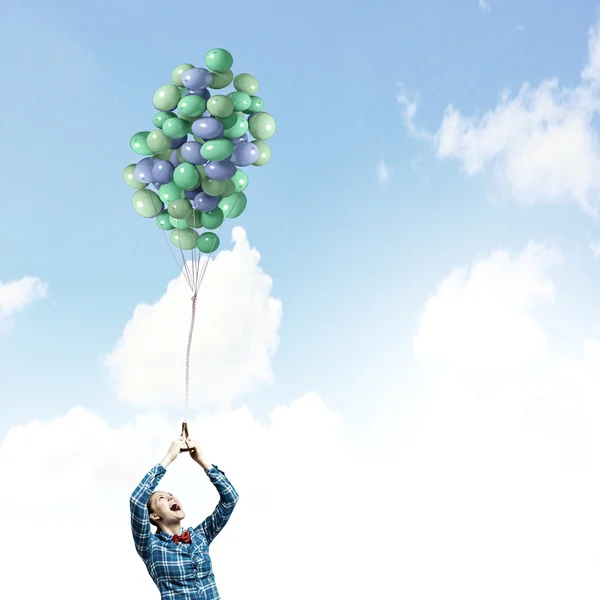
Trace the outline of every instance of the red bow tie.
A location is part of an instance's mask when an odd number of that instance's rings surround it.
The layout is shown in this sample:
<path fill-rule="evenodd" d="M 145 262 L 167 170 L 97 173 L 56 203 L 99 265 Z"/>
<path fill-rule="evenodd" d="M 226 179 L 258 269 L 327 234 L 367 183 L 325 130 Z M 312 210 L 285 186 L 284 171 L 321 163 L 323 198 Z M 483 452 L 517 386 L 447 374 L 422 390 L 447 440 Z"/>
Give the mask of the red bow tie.
<path fill-rule="evenodd" d="M 176 543 L 182 542 L 185 543 L 190 543 L 191 539 L 191 538 L 189 530 L 185 530 L 181 536 L 176 534 L 172 536 L 172 540 Z"/>

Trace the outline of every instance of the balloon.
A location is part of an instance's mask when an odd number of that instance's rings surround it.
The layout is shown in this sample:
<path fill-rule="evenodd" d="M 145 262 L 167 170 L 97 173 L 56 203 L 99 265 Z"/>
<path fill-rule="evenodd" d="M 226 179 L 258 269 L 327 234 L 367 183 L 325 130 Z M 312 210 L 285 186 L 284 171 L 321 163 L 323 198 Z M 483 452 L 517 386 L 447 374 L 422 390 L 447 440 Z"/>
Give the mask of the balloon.
<path fill-rule="evenodd" d="M 163 230 L 171 230 L 175 227 L 170 223 L 169 219 L 169 215 L 167 211 L 162 211 L 156 218 L 156 223 L 159 228 Z"/>
<path fill-rule="evenodd" d="M 183 162 L 174 169 L 173 181 L 184 190 L 190 190 L 196 188 L 200 180 L 200 174 L 194 164 Z"/>
<path fill-rule="evenodd" d="M 133 207 L 136 212 L 143 217 L 148 218 L 153 218 L 160 214 L 164 208 L 164 206 L 158 195 L 153 191 L 146 189 L 137 190 L 133 195 L 132 200 Z"/>
<path fill-rule="evenodd" d="M 234 145 L 230 140 L 224 139 L 217 139 L 208 141 L 202 146 L 200 151 L 202 156 L 207 160 L 214 161 L 221 161 L 229 158 L 234 150 Z"/>
<path fill-rule="evenodd" d="M 236 218 L 242 214 L 247 205 L 247 196 L 242 192 L 240 192 L 228 197 L 223 197 L 220 201 L 218 206 L 222 211 L 225 217 L 231 219 Z"/>
<path fill-rule="evenodd" d="M 162 152 L 158 153 L 157 153 L 153 156 L 158 160 L 164 160 L 169 161 L 172 153 L 172 149 L 167 149 Z"/>
<path fill-rule="evenodd" d="M 177 219 L 185 219 L 192 211 L 192 207 L 189 200 L 186 198 L 180 198 L 173 201 L 169 204 L 167 208 L 169 215 Z"/>
<path fill-rule="evenodd" d="M 211 117 L 204 117 L 196 120 L 192 125 L 192 131 L 194 135 L 206 140 L 221 138 L 223 135 L 224 128 L 222 123 L 216 119 Z"/>
<path fill-rule="evenodd" d="M 160 184 L 166 184 L 172 181 L 173 174 L 174 170 L 174 166 L 170 162 L 166 160 L 159 160 L 154 163 L 152 170 L 152 180 Z"/>
<path fill-rule="evenodd" d="M 135 167 L 134 172 L 134 177 L 139 181 L 147 184 L 153 182 L 152 171 L 154 165 L 156 161 L 153 157 L 148 157 L 139 161 Z"/>
<path fill-rule="evenodd" d="M 183 229 L 175 229 L 170 233 L 171 242 L 178 248 L 182 250 L 190 250 L 194 248 L 198 242 L 199 236 L 196 230 L 188 228 Z"/>
<path fill-rule="evenodd" d="M 196 195 L 197 195 L 204 190 L 200 184 L 199 186 L 192 190 L 185 190 L 184 192 L 184 196 L 190 200 L 194 199 Z"/>
<path fill-rule="evenodd" d="M 234 105 L 231 99 L 223 95 L 213 95 L 207 102 L 207 110 L 212 116 L 222 118 L 227 117 L 234 112 Z"/>
<path fill-rule="evenodd" d="M 213 76 L 207 69 L 201 68 L 192 68 L 184 73 L 182 77 L 182 82 L 185 87 L 189 89 L 199 89 L 208 87 L 212 82 Z"/>
<path fill-rule="evenodd" d="M 212 196 L 203 191 L 198 193 L 191 202 L 191 206 L 196 210 L 201 212 L 214 210 L 218 205 L 220 200 L 219 196 Z"/>
<path fill-rule="evenodd" d="M 183 86 L 182 78 L 183 74 L 189 70 L 194 68 L 194 65 L 188 63 L 184 63 L 179 65 L 173 70 L 172 74 L 172 78 L 173 84 L 179 87 Z"/>
<path fill-rule="evenodd" d="M 224 218 L 224 214 L 222 210 L 216 206 L 213 210 L 202 213 L 201 222 L 202 226 L 208 229 L 216 229 L 222 225 Z"/>
<path fill-rule="evenodd" d="M 174 167 L 176 167 L 183 161 L 180 161 L 177 155 L 177 150 L 174 150 L 171 155 L 170 160 Z"/>
<path fill-rule="evenodd" d="M 154 153 L 148 148 L 147 143 L 147 138 L 150 132 L 146 131 L 135 133 L 130 140 L 130 146 L 133 151 L 141 155 L 145 156 L 149 156 Z"/>
<path fill-rule="evenodd" d="M 162 129 L 164 133 L 172 139 L 177 138 L 177 139 L 185 137 L 189 133 L 190 129 L 190 123 L 176 117 L 174 118 L 166 119 Z M 257 137 L 256 135 L 253 137 Z"/>
<path fill-rule="evenodd" d="M 123 174 L 123 178 L 125 182 L 130 188 L 137 189 L 144 189 L 148 184 L 138 180 L 134 175 L 136 164 L 131 164 L 124 168 Z"/>
<path fill-rule="evenodd" d="M 207 100 L 212 96 L 207 88 L 195 89 L 191 89 L 183 88 L 184 92 L 181 97 L 186 97 L 192 95 L 199 96 Z"/>
<path fill-rule="evenodd" d="M 267 140 L 275 133 L 276 125 L 274 118 L 270 114 L 263 112 L 253 114 L 249 122 L 249 133 L 259 140 Z"/>
<path fill-rule="evenodd" d="M 192 210 L 191 214 L 187 216 L 185 220 L 187 224 L 188 224 L 190 228 L 195 228 L 197 229 L 202 227 L 201 215 L 202 213 L 196 210 Z"/>
<path fill-rule="evenodd" d="M 202 181 L 202 185 L 203 191 L 212 196 L 221 196 L 223 192 L 226 188 L 226 182 L 221 180 L 216 180 L 206 177 Z"/>
<path fill-rule="evenodd" d="M 205 55 L 205 64 L 211 71 L 219 73 L 224 73 L 231 69 L 233 62 L 233 57 L 227 50 L 220 48 L 214 48 Z"/>
<path fill-rule="evenodd" d="M 175 117 L 175 113 L 171 112 L 166 112 L 162 111 L 155 114 L 153 118 L 153 123 L 157 128 L 161 129 L 164 123 L 167 119 Z"/>
<path fill-rule="evenodd" d="M 184 194 L 182 188 L 178 186 L 175 182 L 171 181 L 167 183 L 162 185 L 159 191 L 160 200 L 167 204 L 177 199 L 183 198 Z"/>
<path fill-rule="evenodd" d="M 185 162 L 188 162 L 195 165 L 204 164 L 208 161 L 201 153 L 202 149 L 202 144 L 198 142 L 193 141 L 191 142 L 187 142 L 181 146 L 180 151 L 181 155 Z"/>
<path fill-rule="evenodd" d="M 240 137 L 236 138 L 230 138 L 232 142 L 235 145 L 239 144 L 239 143 L 248 141 L 248 134 L 246 133 Z"/>
<path fill-rule="evenodd" d="M 171 144 L 170 148 L 174 150 L 175 150 L 181 147 L 187 140 L 187 134 L 186 136 L 179 138 L 172 138 L 171 140 Z"/>
<path fill-rule="evenodd" d="M 190 227 L 189 226 L 185 219 L 179 219 L 172 217 L 174 216 L 169 215 L 169 220 L 172 226 L 177 229 L 187 229 Z"/>
<path fill-rule="evenodd" d="M 248 122 L 243 115 L 239 113 L 234 113 L 236 116 L 236 122 L 229 127 L 224 130 L 224 137 L 232 139 L 235 139 L 242 136 L 247 132 L 249 127 Z"/>
<path fill-rule="evenodd" d="M 233 82 L 235 89 L 239 92 L 244 92 L 249 95 L 254 95 L 258 92 L 259 88 L 259 83 L 257 79 L 251 75 L 246 73 L 242 73 L 237 75 L 234 79 Z"/>
<path fill-rule="evenodd" d="M 162 184 L 155 182 L 152 184 L 154 188 L 158 191 L 159 191 Z"/>
<path fill-rule="evenodd" d="M 147 138 L 147 144 L 149 149 L 156 153 L 162 152 L 170 148 L 171 139 L 160 129 L 157 129 L 151 132 L 150 132 Z"/>
<path fill-rule="evenodd" d="M 255 166 L 263 166 L 269 162 L 271 158 L 271 150 L 267 143 L 263 141 L 258 140 L 254 140 L 253 143 L 257 148 L 259 153 L 258 159 L 252 164 Z"/>
<path fill-rule="evenodd" d="M 235 192 L 243 192 L 247 188 L 248 184 L 248 178 L 247 174 L 243 171 L 239 169 L 237 169 L 235 176 L 231 178 L 235 186 Z"/>
<path fill-rule="evenodd" d="M 225 189 L 221 192 L 220 196 L 222 197 L 226 197 L 232 195 L 236 192 L 235 187 L 235 185 L 231 179 L 230 179 L 225 182 Z"/>
<path fill-rule="evenodd" d="M 171 111 L 176 107 L 180 97 L 180 93 L 179 89 L 176 85 L 168 84 L 160 87 L 154 94 L 153 101 L 155 108 L 161 111 Z"/>
<path fill-rule="evenodd" d="M 236 124 L 238 120 L 238 116 L 236 112 L 231 113 L 228 117 L 219 118 L 218 120 L 223 124 L 224 130 L 228 129 Z"/>
<path fill-rule="evenodd" d="M 235 164 L 242 167 L 252 165 L 260 156 L 258 149 L 254 143 L 246 142 L 242 142 L 236 145 L 232 156 L 235 157 Z"/>
<path fill-rule="evenodd" d="M 211 253 L 217 250 L 220 244 L 219 239 L 217 235 L 211 232 L 206 232 L 198 236 L 197 244 L 197 248 L 202 252 L 207 253 Z"/>
<path fill-rule="evenodd" d="M 193 117 L 185 115 L 180 111 L 177 113 L 177 117 L 182 120 L 187 122 L 190 126 L 190 129 L 192 123 L 197 117 Z"/>
<path fill-rule="evenodd" d="M 218 161 L 214 161 L 208 162 L 205 166 L 206 173 L 211 179 L 220 180 L 227 180 L 234 176 L 236 172 L 236 167 L 230 160 L 222 160 Z"/>
<path fill-rule="evenodd" d="M 213 78 L 212 82 L 209 87 L 213 89 L 222 89 L 230 85 L 233 80 L 234 76 L 232 70 L 228 70 L 223 73 L 212 72 Z"/>
<path fill-rule="evenodd" d="M 206 100 L 202 97 L 198 95 L 189 95 L 180 100 L 178 104 L 178 108 L 182 115 L 189 117 L 199 117 L 206 111 Z"/>
<path fill-rule="evenodd" d="M 228 93 L 228 97 L 233 101 L 235 111 L 244 111 L 251 107 L 252 101 L 250 95 L 244 92 L 235 91 L 237 92 Z"/>
<path fill-rule="evenodd" d="M 264 107 L 264 101 L 260 97 L 256 96 L 251 96 L 251 106 L 243 112 L 247 114 L 252 114 L 257 113 L 262 111 Z"/>

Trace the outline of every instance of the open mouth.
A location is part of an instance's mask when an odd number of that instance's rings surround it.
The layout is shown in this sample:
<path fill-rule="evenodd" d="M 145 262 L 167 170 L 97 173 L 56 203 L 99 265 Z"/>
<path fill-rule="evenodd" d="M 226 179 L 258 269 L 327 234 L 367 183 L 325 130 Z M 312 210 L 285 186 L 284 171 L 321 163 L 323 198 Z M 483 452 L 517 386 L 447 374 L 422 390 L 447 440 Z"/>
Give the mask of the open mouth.
<path fill-rule="evenodd" d="M 170 510 L 174 512 L 181 510 L 181 507 L 175 502 L 170 505 Z"/>

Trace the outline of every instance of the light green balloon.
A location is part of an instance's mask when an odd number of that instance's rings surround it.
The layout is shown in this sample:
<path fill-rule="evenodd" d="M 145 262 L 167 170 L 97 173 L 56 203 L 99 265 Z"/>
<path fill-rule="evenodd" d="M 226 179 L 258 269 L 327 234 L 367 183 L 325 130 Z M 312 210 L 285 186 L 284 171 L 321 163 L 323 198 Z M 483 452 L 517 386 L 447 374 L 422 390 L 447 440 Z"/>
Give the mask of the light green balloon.
<path fill-rule="evenodd" d="M 185 137 L 189 133 L 190 129 L 190 123 L 182 119 L 175 117 L 166 120 L 164 124 L 162 129 L 165 134 L 172 139 Z"/>
<path fill-rule="evenodd" d="M 206 99 L 198 95 L 189 95 L 182 98 L 178 104 L 179 111 L 184 115 L 188 117 L 198 117 L 202 115 L 206 109 Z"/>
<path fill-rule="evenodd" d="M 165 121 L 170 118 L 174 118 L 176 115 L 172 112 L 166 112 L 162 111 L 155 114 L 153 118 L 153 123 L 155 127 L 161 129 Z"/>
<path fill-rule="evenodd" d="M 134 177 L 134 171 L 137 164 L 129 164 L 124 170 L 122 175 L 125 182 L 130 188 L 137 189 L 141 189 L 145 188 L 148 184 L 141 182 Z"/>
<path fill-rule="evenodd" d="M 146 131 L 135 133 L 130 140 L 130 146 L 132 150 L 138 154 L 145 156 L 149 156 L 153 154 L 152 150 L 149 149 L 147 143 L 147 138 L 150 132 Z"/>
<path fill-rule="evenodd" d="M 234 111 L 234 105 L 231 99 L 224 95 L 213 95 L 207 102 L 207 106 L 206 108 L 213 117 L 222 118 L 230 116 Z"/>
<path fill-rule="evenodd" d="M 160 86 L 160 88 L 155 92 L 153 99 L 153 103 L 156 109 L 160 111 L 172 111 L 176 107 L 180 97 L 180 92 L 178 86 L 171 84 Z"/>
<path fill-rule="evenodd" d="M 220 196 L 225 189 L 226 185 L 226 182 L 221 180 L 215 180 L 205 177 L 202 181 L 202 188 L 208 195 L 215 196 Z"/>
<path fill-rule="evenodd" d="M 225 138 L 231 139 L 235 139 L 241 137 L 248 131 L 249 127 L 248 122 L 242 113 L 233 113 L 237 116 L 235 124 L 225 129 L 223 134 Z"/>
<path fill-rule="evenodd" d="M 235 185 L 231 179 L 225 181 L 225 188 L 220 195 L 223 197 L 226 197 L 231 195 L 235 193 Z"/>
<path fill-rule="evenodd" d="M 168 204 L 178 199 L 184 198 L 184 193 L 182 188 L 177 185 L 173 180 L 169 182 L 161 185 L 158 193 L 160 198 L 164 203 Z"/>
<path fill-rule="evenodd" d="M 176 116 L 181 120 L 188 122 L 191 125 L 195 120 L 199 118 L 198 116 L 194 117 L 185 115 L 179 111 Z"/>
<path fill-rule="evenodd" d="M 201 179 L 202 180 L 206 178 L 207 177 L 205 169 L 203 165 L 196 165 L 196 167 L 200 175 Z"/>
<path fill-rule="evenodd" d="M 190 163 L 183 162 L 177 166 L 173 174 L 173 182 L 181 188 L 187 191 L 195 189 L 200 182 L 200 174 L 196 166 Z"/>
<path fill-rule="evenodd" d="M 233 80 L 234 76 L 232 70 L 228 70 L 224 73 L 212 72 L 211 70 L 213 76 L 213 80 L 209 88 L 216 89 L 221 89 L 225 88 L 230 85 Z"/>
<path fill-rule="evenodd" d="M 206 253 L 211 253 L 217 250 L 220 244 L 219 237 L 215 233 L 211 232 L 205 232 L 199 236 L 197 243 L 197 247 L 201 252 Z"/>
<path fill-rule="evenodd" d="M 147 140 L 147 144 L 150 150 L 154 153 L 159 153 L 164 151 L 170 148 L 171 140 L 161 129 L 157 129 L 149 133 Z"/>
<path fill-rule="evenodd" d="M 252 100 L 249 94 L 242 92 L 236 91 L 228 94 L 228 97 L 233 101 L 235 111 L 245 111 L 249 109 L 252 104 Z"/>
<path fill-rule="evenodd" d="M 257 79 L 253 76 L 249 74 L 245 73 L 241 73 L 236 76 L 233 81 L 234 86 L 237 91 L 246 93 L 249 95 L 254 95 L 258 93 L 259 87 L 259 83 Z"/>
<path fill-rule="evenodd" d="M 242 170 L 238 168 L 235 176 L 230 179 L 235 184 L 235 192 L 243 192 L 248 186 L 249 181 L 246 173 Z"/>
<path fill-rule="evenodd" d="M 170 215 L 177 219 L 184 219 L 192 213 L 192 207 L 190 201 L 186 198 L 181 198 L 175 200 L 169 204 L 167 208 L 169 215 Z"/>
<path fill-rule="evenodd" d="M 225 217 L 231 219 L 236 218 L 242 214 L 247 205 L 247 196 L 242 192 L 240 192 L 228 197 L 223 197 L 219 202 L 218 206 L 222 211 Z"/>
<path fill-rule="evenodd" d="M 155 155 L 158 159 L 162 160 L 171 161 L 170 160 L 173 150 L 169 148 L 162 152 L 158 153 Z"/>
<path fill-rule="evenodd" d="M 208 69 L 211 71 L 219 73 L 224 73 L 231 69 L 233 62 L 233 57 L 228 51 L 222 48 L 214 48 L 205 54 L 205 63 Z"/>
<path fill-rule="evenodd" d="M 171 242 L 178 248 L 182 250 L 191 250 L 196 247 L 199 236 L 197 232 L 194 229 L 188 228 L 186 229 L 175 229 L 170 233 Z"/>
<path fill-rule="evenodd" d="M 179 219 L 172 217 L 174 216 L 169 215 L 169 220 L 172 226 L 176 229 L 187 229 L 190 227 L 189 226 L 185 220 L 186 219 Z"/>
<path fill-rule="evenodd" d="M 174 85 L 179 87 L 183 86 L 182 77 L 185 72 L 191 69 L 196 68 L 192 64 L 184 63 L 177 66 L 172 72 L 172 81 Z"/>
<path fill-rule="evenodd" d="M 262 112 L 264 107 L 264 101 L 260 97 L 256 96 L 251 96 L 251 106 L 243 112 L 247 114 L 252 114 Z"/>
<path fill-rule="evenodd" d="M 270 161 L 271 157 L 271 150 L 267 143 L 263 141 L 259 140 L 252 140 L 251 144 L 252 143 L 256 146 L 259 152 L 259 158 L 252 164 L 255 166 L 264 166 Z"/>
<path fill-rule="evenodd" d="M 224 160 L 230 157 L 234 149 L 234 144 L 228 139 L 221 139 L 210 140 L 203 144 L 200 150 L 201 156 L 207 160 L 212 161 L 217 161 Z"/>
<path fill-rule="evenodd" d="M 249 122 L 249 131 L 252 136 L 258 140 L 267 140 L 275 133 L 276 125 L 274 118 L 270 114 L 263 112 L 255 113 L 251 118 Z"/>
<path fill-rule="evenodd" d="M 223 222 L 224 218 L 224 214 L 222 210 L 218 207 L 211 211 L 207 211 L 203 212 L 201 218 L 202 226 L 208 229 L 217 229 Z"/>
<path fill-rule="evenodd" d="M 134 192 L 132 199 L 132 204 L 135 211 L 144 218 L 153 218 L 159 215 L 164 208 L 164 206 L 158 195 L 153 191 L 146 189 L 142 189 Z"/>
<path fill-rule="evenodd" d="M 173 225 L 169 222 L 169 215 L 167 211 L 162 211 L 156 218 L 156 223 L 159 228 L 163 230 L 170 230 L 174 229 Z"/>
<path fill-rule="evenodd" d="M 192 228 L 197 229 L 202 227 L 202 212 L 194 209 L 193 208 L 191 214 L 185 218 L 187 224 Z"/>

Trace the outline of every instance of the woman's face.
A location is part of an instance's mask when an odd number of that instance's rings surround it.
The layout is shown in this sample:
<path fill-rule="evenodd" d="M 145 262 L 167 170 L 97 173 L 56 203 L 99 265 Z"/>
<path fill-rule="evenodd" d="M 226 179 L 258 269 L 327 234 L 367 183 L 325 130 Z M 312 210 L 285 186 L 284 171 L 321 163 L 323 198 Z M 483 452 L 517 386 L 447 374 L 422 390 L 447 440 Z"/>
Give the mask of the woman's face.
<path fill-rule="evenodd" d="M 171 525 L 176 524 L 185 518 L 185 514 L 179 500 L 169 492 L 163 492 L 159 491 L 152 494 L 150 506 L 153 508 L 150 514 L 152 518 L 165 525 Z"/>

